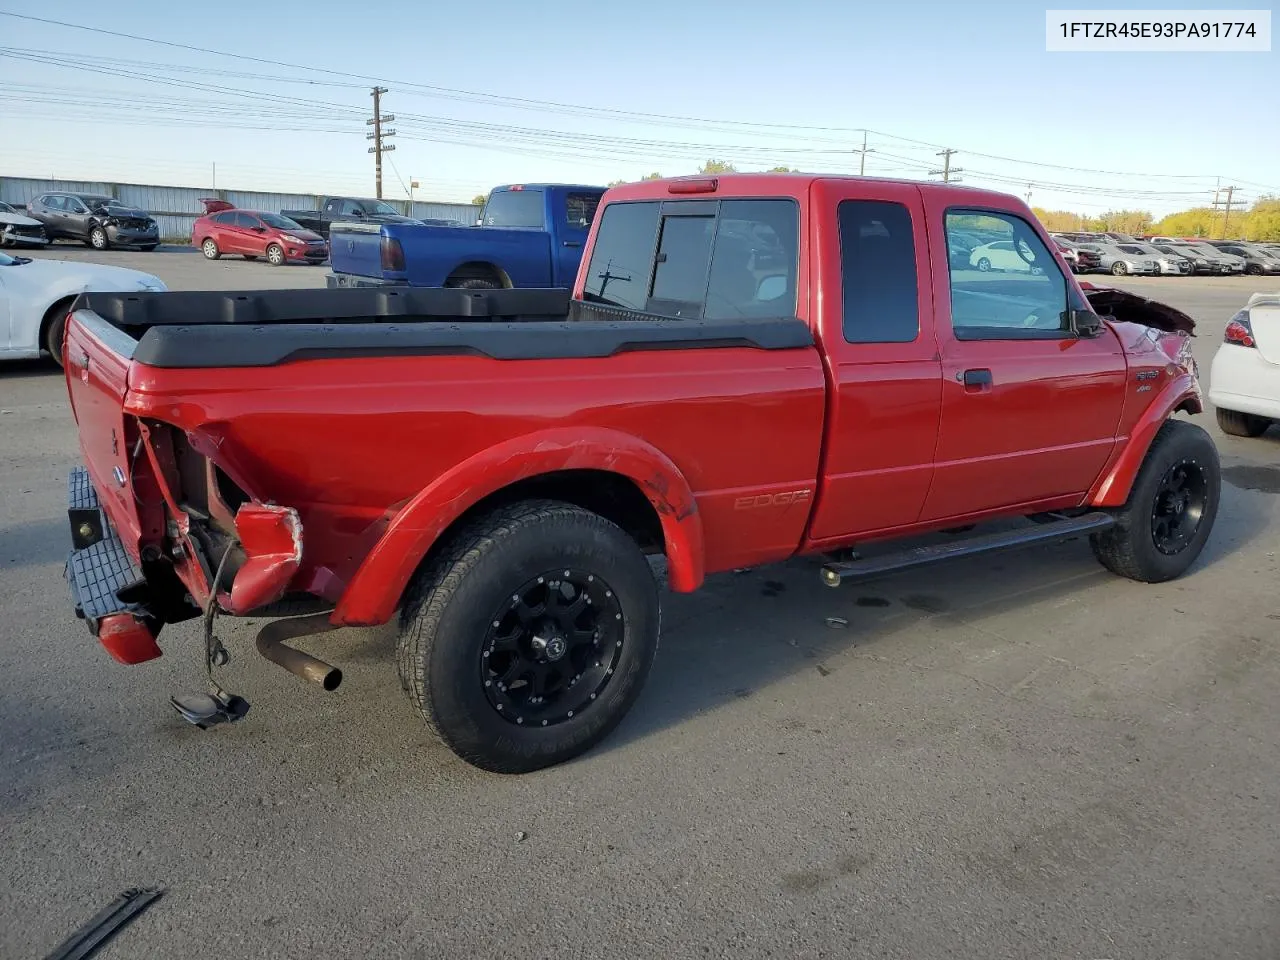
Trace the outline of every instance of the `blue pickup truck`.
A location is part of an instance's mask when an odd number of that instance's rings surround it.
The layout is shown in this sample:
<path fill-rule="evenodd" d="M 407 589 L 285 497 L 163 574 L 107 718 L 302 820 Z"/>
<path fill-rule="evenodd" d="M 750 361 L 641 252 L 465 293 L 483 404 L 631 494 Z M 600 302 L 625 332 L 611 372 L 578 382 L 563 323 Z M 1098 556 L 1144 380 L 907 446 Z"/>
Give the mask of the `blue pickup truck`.
<path fill-rule="evenodd" d="M 405 224 L 334 223 L 331 228 L 331 272 L 327 280 L 329 287 L 388 285 L 477 288 L 571 287 L 575 280 L 584 245 L 604 187 L 556 184 L 524 184 L 496 187 L 489 195 L 476 227 L 457 227 Z"/>

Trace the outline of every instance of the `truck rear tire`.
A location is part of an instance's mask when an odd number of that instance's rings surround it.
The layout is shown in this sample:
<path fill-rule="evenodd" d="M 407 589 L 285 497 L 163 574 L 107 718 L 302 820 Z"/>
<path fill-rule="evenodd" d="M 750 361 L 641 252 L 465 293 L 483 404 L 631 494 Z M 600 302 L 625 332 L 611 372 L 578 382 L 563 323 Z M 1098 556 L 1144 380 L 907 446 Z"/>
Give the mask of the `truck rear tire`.
<path fill-rule="evenodd" d="M 649 673 L 658 646 L 660 611 L 657 583 L 642 550 L 621 528 L 603 517 L 567 503 L 539 499 L 502 508 L 479 518 L 457 534 L 439 557 L 416 576 L 401 616 L 397 662 L 402 682 L 429 727 L 458 756 L 483 770 L 523 774 L 579 756 L 609 734 L 633 705 Z"/>
<path fill-rule="evenodd" d="M 1251 414 L 1217 408 L 1216 417 L 1219 428 L 1227 435 L 1239 437 L 1256 438 L 1266 432 L 1272 422 L 1269 418 Z"/>
<path fill-rule="evenodd" d="M 1117 525 L 1089 537 L 1095 556 L 1108 570 L 1132 580 L 1153 583 L 1174 579 L 1186 571 L 1197 558 L 1211 532 L 1219 506 L 1221 487 L 1220 463 L 1217 449 L 1207 432 L 1190 422 L 1170 419 L 1163 424 L 1152 443 L 1124 507 L 1116 511 Z"/>

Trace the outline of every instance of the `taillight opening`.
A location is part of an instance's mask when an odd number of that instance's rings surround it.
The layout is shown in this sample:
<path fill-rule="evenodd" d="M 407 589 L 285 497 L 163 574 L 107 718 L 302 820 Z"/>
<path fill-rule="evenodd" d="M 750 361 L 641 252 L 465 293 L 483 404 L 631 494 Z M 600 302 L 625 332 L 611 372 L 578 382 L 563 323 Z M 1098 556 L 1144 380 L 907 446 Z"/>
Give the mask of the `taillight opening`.
<path fill-rule="evenodd" d="M 380 245 L 381 259 L 381 266 L 384 271 L 392 271 L 401 272 L 405 270 L 405 259 L 403 249 L 399 240 L 388 236 L 382 236 Z"/>
<path fill-rule="evenodd" d="M 1256 343 L 1252 331 L 1249 317 L 1246 312 L 1241 312 L 1229 321 L 1224 332 L 1224 342 L 1251 348 L 1255 347 Z"/>

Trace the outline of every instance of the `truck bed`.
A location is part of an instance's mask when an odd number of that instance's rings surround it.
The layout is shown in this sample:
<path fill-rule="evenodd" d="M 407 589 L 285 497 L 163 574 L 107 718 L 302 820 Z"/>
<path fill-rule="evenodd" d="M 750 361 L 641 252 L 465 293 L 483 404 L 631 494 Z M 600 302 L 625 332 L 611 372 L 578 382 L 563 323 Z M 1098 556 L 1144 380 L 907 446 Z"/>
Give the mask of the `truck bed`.
<path fill-rule="evenodd" d="M 186 590 L 202 604 L 224 548 L 249 538 L 235 525 L 244 511 L 297 511 L 301 548 L 288 588 L 336 603 L 386 529 L 413 503 L 438 495 L 461 509 L 481 484 L 517 481 L 555 451 L 569 465 L 579 444 L 615 450 L 618 464 L 646 449 L 685 477 L 708 544 L 707 570 L 720 570 L 796 550 L 802 539 L 818 471 L 825 399 L 825 376 L 810 328 L 799 318 L 721 321 L 677 320 L 570 302 L 566 290 L 362 289 L 83 295 L 74 305 L 67 335 L 68 381 L 85 465 L 128 554 L 137 563 L 147 547 L 166 552 L 173 540 L 156 474 L 166 474 L 174 512 L 191 528 L 191 560 L 175 564 Z M 807 491 L 791 509 L 760 511 L 746 527 L 738 511 L 744 495 Z M 583 475 L 584 497 L 614 496 L 616 490 Z M 352 613 L 349 622 L 383 622 L 389 609 Z M 227 563 L 231 583 L 247 558 L 237 548 Z"/>
<path fill-rule="evenodd" d="M 389 355 L 482 356 L 503 360 L 607 357 L 634 350 L 740 346 L 766 350 L 802 348 L 814 344 L 808 325 L 794 317 L 753 320 L 679 320 L 571 301 L 567 289 L 488 290 L 351 288 L 213 293 L 203 292 L 83 294 L 71 312 L 89 311 L 134 342 L 133 347 L 115 335 L 111 342 L 134 361 L 161 369 L 274 366 L 291 360 Z"/>

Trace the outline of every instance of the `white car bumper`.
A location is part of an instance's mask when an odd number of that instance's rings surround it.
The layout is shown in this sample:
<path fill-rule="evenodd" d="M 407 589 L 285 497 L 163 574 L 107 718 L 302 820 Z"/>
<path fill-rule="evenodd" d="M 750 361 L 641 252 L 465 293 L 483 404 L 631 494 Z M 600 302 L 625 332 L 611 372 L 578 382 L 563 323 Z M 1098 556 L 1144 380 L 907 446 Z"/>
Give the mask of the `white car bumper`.
<path fill-rule="evenodd" d="M 1267 362 L 1258 349 L 1223 342 L 1216 353 L 1211 365 L 1208 398 L 1215 407 L 1280 420 L 1280 365 Z"/>

